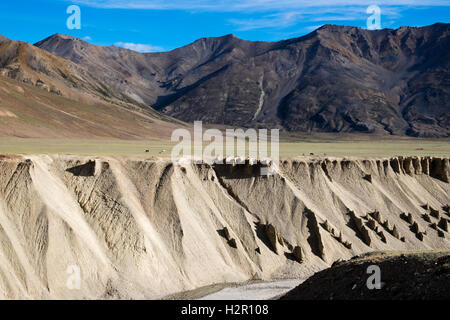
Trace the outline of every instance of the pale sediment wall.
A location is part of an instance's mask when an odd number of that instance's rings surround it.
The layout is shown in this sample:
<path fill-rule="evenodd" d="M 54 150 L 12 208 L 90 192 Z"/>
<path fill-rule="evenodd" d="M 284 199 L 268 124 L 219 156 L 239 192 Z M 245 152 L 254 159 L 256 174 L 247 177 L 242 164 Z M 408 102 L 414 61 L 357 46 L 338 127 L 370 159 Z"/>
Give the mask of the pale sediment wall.
<path fill-rule="evenodd" d="M 156 298 L 214 283 L 286 277 L 304 277 L 331 264 L 338 259 L 347 259 L 354 255 L 373 250 L 402 250 L 450 248 L 448 228 L 450 195 L 450 167 L 448 158 L 399 157 L 382 159 L 299 158 L 281 161 L 278 173 L 268 176 L 258 175 L 260 164 L 235 165 L 175 164 L 165 160 L 139 160 L 89 157 L 36 155 L 1 157 L 0 163 L 0 298 Z M 80 269 L 80 289 L 68 288 L 67 283 L 75 278 L 67 272 L 70 265 Z"/>

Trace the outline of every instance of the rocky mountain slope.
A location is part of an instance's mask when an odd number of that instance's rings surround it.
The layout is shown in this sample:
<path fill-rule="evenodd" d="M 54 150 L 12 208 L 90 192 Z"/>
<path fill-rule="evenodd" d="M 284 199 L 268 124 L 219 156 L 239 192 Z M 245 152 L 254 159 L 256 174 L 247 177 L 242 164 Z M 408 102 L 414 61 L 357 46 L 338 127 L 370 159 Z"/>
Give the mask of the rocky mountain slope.
<path fill-rule="evenodd" d="M 305 277 L 332 264 L 336 260 L 375 250 L 412 250 L 450 247 L 449 223 L 450 167 L 449 158 L 400 158 L 382 159 L 300 158 L 282 161 L 278 173 L 270 176 L 258 175 L 262 164 L 228 165 L 214 165 L 169 162 L 165 160 L 141 160 L 91 157 L 34 155 L 30 156 L 1 156 L 0 168 L 0 298 L 155 298 L 216 283 L 259 279 Z"/>
<path fill-rule="evenodd" d="M 139 53 L 120 48 L 95 46 L 76 38 L 57 34 L 36 43 L 38 47 L 70 60 L 86 69 L 111 87 L 136 100 L 151 106 L 167 114 L 186 121 L 201 120 L 205 122 L 244 126 L 281 127 L 289 130 L 307 132 L 357 132 L 432 137 L 448 137 L 450 133 L 450 115 L 448 102 L 450 98 L 450 49 L 449 24 L 438 23 L 427 27 L 407 27 L 370 31 L 354 27 L 327 25 L 303 37 L 276 42 L 260 42 L 246 41 L 231 35 L 215 38 L 202 38 L 186 46 L 164 53 Z"/>
<path fill-rule="evenodd" d="M 106 101 L 93 96 L 74 91 L 76 98 L 71 99 L 46 90 L 42 87 L 37 87 L 29 83 L 18 82 L 4 77 L 0 77 L 0 137 L 39 138 L 46 138 L 93 139 L 106 138 L 130 140 L 155 139 L 169 139 L 173 130 L 183 125 L 163 119 L 154 112 L 147 112 L 139 107 L 127 104 L 118 104 Z"/>
<path fill-rule="evenodd" d="M 174 129 L 182 124 L 174 119 L 164 115 L 105 84 L 81 66 L 24 42 L 10 40 L 2 36 L 0 40 L 0 136 L 48 138 L 89 138 L 104 137 L 125 139 L 168 138 Z"/>
<path fill-rule="evenodd" d="M 49 92 L 79 100 L 85 100 L 89 97 L 94 97 L 111 102 L 123 104 L 136 102 L 112 88 L 105 85 L 90 73 L 86 71 L 84 67 L 80 66 L 68 60 L 52 54 L 27 43 L 19 41 L 12 41 L 5 38 L 0 43 L 0 74 L 19 81 L 25 83 L 40 87 Z"/>

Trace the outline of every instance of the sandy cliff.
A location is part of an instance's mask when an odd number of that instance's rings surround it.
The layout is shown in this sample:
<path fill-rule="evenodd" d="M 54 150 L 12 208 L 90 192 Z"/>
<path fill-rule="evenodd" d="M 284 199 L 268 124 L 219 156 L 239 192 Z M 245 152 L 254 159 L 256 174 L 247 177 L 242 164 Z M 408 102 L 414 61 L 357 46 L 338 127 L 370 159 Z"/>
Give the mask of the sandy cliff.
<path fill-rule="evenodd" d="M 166 160 L 147 160 L 43 155 L 39 156 L 5 156 L 0 159 L 0 298 L 159 298 L 169 294 L 219 282 L 305 276 L 328 266 L 335 261 L 373 250 L 450 248 L 450 235 L 448 231 L 450 195 L 450 166 L 448 158 L 337 159 L 301 158 L 281 161 L 279 173 L 271 176 L 259 176 L 259 165 L 219 165 L 173 164 Z M 75 265 L 80 269 L 80 289 L 69 289 L 67 284 Z"/>

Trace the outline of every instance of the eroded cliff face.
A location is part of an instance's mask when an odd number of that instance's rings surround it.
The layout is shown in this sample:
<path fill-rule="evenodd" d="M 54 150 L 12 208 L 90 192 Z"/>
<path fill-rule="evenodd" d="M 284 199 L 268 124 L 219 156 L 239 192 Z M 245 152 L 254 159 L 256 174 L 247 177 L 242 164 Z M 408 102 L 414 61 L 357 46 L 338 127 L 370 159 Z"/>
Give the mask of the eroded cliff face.
<path fill-rule="evenodd" d="M 376 250 L 398 250 L 450 248 L 448 228 L 450 195 L 450 167 L 448 158 L 328 159 L 304 158 L 282 161 L 276 174 L 264 177 L 258 174 L 258 165 L 207 165 L 172 163 L 166 160 L 143 160 L 65 156 L 4 156 L 0 160 L 0 298 L 160 298 L 169 294 L 215 283 L 286 277 L 302 277 L 326 267 L 338 259 L 346 259 L 356 254 Z M 80 268 L 80 288 L 74 289 L 74 272 Z"/>

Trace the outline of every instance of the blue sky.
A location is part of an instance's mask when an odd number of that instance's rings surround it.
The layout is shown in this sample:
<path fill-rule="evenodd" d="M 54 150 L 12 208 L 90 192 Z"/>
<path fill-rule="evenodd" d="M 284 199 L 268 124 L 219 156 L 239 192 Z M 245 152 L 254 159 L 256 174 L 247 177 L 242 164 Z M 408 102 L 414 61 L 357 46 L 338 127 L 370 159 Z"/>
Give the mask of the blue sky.
<path fill-rule="evenodd" d="M 432 0 L 426 1 L 408 0 L 386 1 L 332 0 L 215 0 L 83 0 L 33 0 L 9 1 L 0 2 L 0 34 L 15 40 L 20 40 L 34 43 L 54 33 L 62 33 L 86 39 L 90 43 L 101 45 L 118 45 L 141 51 L 166 51 L 189 43 L 201 37 L 220 36 L 231 33 L 243 39 L 273 41 L 305 35 L 320 26 L 326 23 L 366 27 L 366 21 L 369 16 L 365 11 L 368 6 L 374 4 L 381 8 L 381 28 L 395 28 L 406 25 L 411 26 L 420 26 L 432 24 L 436 22 L 450 22 L 450 0 Z M 77 4 L 81 10 L 81 30 L 69 30 L 66 25 L 66 21 L 69 16 L 65 11 L 70 4 Z"/>

